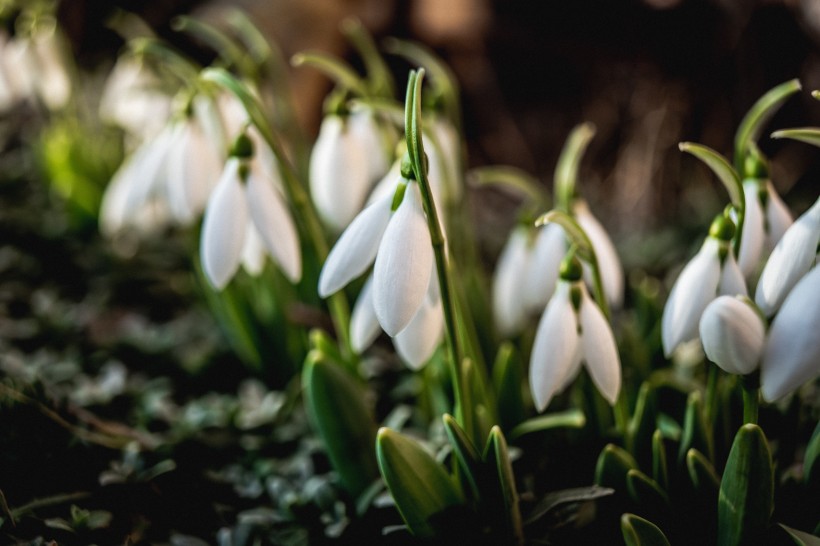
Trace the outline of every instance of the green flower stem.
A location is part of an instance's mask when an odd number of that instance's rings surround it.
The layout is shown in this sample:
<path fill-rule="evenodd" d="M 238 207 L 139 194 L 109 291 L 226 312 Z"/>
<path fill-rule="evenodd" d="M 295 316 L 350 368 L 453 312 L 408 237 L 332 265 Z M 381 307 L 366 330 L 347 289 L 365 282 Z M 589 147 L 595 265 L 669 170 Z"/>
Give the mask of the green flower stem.
<path fill-rule="evenodd" d="M 622 438 L 626 439 L 628 435 L 628 430 L 630 419 L 630 413 L 628 405 L 628 399 L 626 391 L 622 386 L 620 393 L 613 408 L 613 414 L 616 426 L 617 429 Z"/>
<path fill-rule="evenodd" d="M 473 430 L 471 408 L 463 407 L 464 387 L 461 366 L 463 354 L 459 340 L 459 331 L 457 327 L 457 311 L 450 285 L 446 246 L 426 170 L 426 158 L 423 147 L 421 125 L 421 87 L 424 75 L 424 69 L 410 72 L 407 91 L 405 111 L 405 126 L 407 146 L 416 179 L 420 187 L 434 254 L 445 323 L 445 336 L 450 355 L 450 369 L 453 385 L 457 418 L 463 429 L 469 431 Z"/>
<path fill-rule="evenodd" d="M 596 131 L 594 124 L 588 122 L 577 125 L 570 134 L 559 157 L 554 175 L 555 206 L 559 209 L 570 214 L 572 213 L 571 205 L 576 194 L 575 188 L 577 181 L 579 165 L 586 150 Z"/>
<path fill-rule="evenodd" d="M 203 71 L 201 78 L 205 81 L 215 83 L 229 90 L 242 102 L 249 115 L 252 122 L 276 156 L 285 189 L 298 218 L 302 220 L 302 224 L 319 262 L 324 262 L 329 252 L 329 247 L 317 214 L 308 195 L 290 163 L 281 145 L 270 128 L 260 105 L 243 84 L 227 71 L 220 68 L 210 68 Z M 339 291 L 328 299 L 329 309 L 343 357 L 355 367 L 356 357 L 351 345 L 349 335 L 350 311 L 344 291 Z"/>
<path fill-rule="evenodd" d="M 198 65 L 183 55 L 156 38 L 147 37 L 133 39 L 129 44 L 130 49 L 134 54 L 156 59 L 159 61 L 159 66 L 167 73 L 172 75 L 180 80 L 186 85 L 191 85 L 196 82 L 199 74 L 199 69 Z"/>
<path fill-rule="evenodd" d="M 718 383 L 720 372 L 719 367 L 712 363 L 707 362 L 708 369 L 707 374 L 707 380 L 705 392 L 705 418 L 707 423 L 714 425 L 714 420 L 717 414 L 718 388 Z"/>
<path fill-rule="evenodd" d="M 357 18 L 349 18 L 342 21 L 341 30 L 358 51 L 364 62 L 370 85 L 370 90 L 374 95 L 389 98 L 395 97 L 395 85 L 389 69 L 377 48 L 371 35 Z"/>
<path fill-rule="evenodd" d="M 744 424 L 757 424 L 758 419 L 759 401 L 759 372 L 757 371 L 741 376 L 741 383 L 743 399 L 743 408 Z"/>

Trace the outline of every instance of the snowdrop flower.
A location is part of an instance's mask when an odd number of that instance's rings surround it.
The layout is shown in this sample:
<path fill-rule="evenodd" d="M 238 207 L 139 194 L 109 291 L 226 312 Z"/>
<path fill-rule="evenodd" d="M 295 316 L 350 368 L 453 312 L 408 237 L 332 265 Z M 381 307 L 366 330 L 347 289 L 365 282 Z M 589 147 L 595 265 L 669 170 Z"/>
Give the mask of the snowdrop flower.
<path fill-rule="evenodd" d="M 745 206 L 745 214 L 738 263 L 747 280 L 755 273 L 760 263 L 774 247 L 792 223 L 792 218 L 790 212 L 778 195 L 771 181 L 758 179 L 747 179 L 743 182 Z"/>
<path fill-rule="evenodd" d="M 358 141 L 361 148 L 366 151 L 368 188 L 374 183 L 384 176 L 391 166 L 393 150 L 396 143 L 396 133 L 391 126 L 381 123 L 376 113 L 365 107 L 354 107 L 348 119 L 350 130 Z"/>
<path fill-rule="evenodd" d="M 319 293 L 323 298 L 331 295 L 362 274 L 375 261 L 373 276 L 373 303 L 376 316 L 383 330 L 394 337 L 408 325 L 417 312 L 427 291 L 433 264 L 433 253 L 418 184 L 402 176 L 399 180 L 399 188 L 395 195 L 386 194 L 359 213 L 342 234 L 326 260 L 319 278 Z M 393 213 L 394 200 L 399 204 Z"/>
<path fill-rule="evenodd" d="M 367 155 L 373 152 L 362 147 L 359 139 L 352 129 L 348 118 L 337 115 L 328 115 L 323 120 L 318 137 L 311 154 L 309 180 L 312 199 L 321 218 L 332 229 L 339 232 L 346 227 L 361 209 L 370 188 L 370 165 Z"/>
<path fill-rule="evenodd" d="M 65 107 L 71 96 L 71 82 L 67 68 L 65 53 L 68 45 L 63 38 L 56 25 L 56 21 L 51 21 L 51 25 L 39 27 L 34 31 L 29 39 L 35 68 L 35 90 L 48 109 L 57 110 Z"/>
<path fill-rule="evenodd" d="M 538 233 L 533 244 L 531 257 L 529 263 L 529 270 L 524 281 L 526 288 L 527 299 L 523 303 L 530 313 L 540 312 L 547 304 L 556 287 L 562 260 L 567 251 L 565 236 L 563 230 L 559 225 L 550 223 L 537 229 Z"/>
<path fill-rule="evenodd" d="M 820 268 L 816 267 L 803 276 L 786 298 L 771 325 L 761 364 L 761 390 L 764 401 L 773 402 L 791 393 L 804 383 L 820 375 L 820 338 L 817 334 L 820 323 Z"/>
<path fill-rule="evenodd" d="M 564 261 L 557 287 L 540 320 L 533 346 L 530 364 L 530 385 L 537 410 L 542 411 L 547 407 L 553 395 L 561 391 L 579 374 L 581 363 L 584 362 L 597 389 L 609 403 L 615 405 L 621 386 L 620 361 L 614 337 L 609 324 L 601 310 L 591 298 L 585 285 L 581 280 L 583 270 L 580 263 L 574 256 Z"/>
<path fill-rule="evenodd" d="M 748 374 L 757 369 L 763 349 L 766 333 L 766 326 L 762 317 L 752 302 L 745 297 L 720 296 L 710 303 L 704 311 L 699 324 L 700 337 L 707 357 L 728 373 L 743 375 Z"/>
<path fill-rule="evenodd" d="M 529 285 L 522 280 L 522 273 L 529 272 L 532 255 L 530 248 L 530 229 L 526 226 L 518 226 L 513 231 L 502 251 L 495 270 L 493 282 L 493 307 L 495 314 L 496 325 L 500 333 L 506 337 L 512 336 L 522 330 L 528 317 L 528 309 L 525 303 L 528 299 Z"/>
<path fill-rule="evenodd" d="M 731 220 L 721 215 L 712 224 L 709 235 L 696 255 L 684 268 L 674 285 L 664 308 L 662 319 L 662 342 L 666 358 L 682 343 L 698 338 L 698 328 L 701 317 L 708 304 L 719 295 L 746 295 L 746 285 L 731 248 L 731 242 L 735 228 Z"/>
<path fill-rule="evenodd" d="M 249 159 L 254 150 L 248 137 L 238 139 L 234 149 L 234 155 L 227 161 L 219 181 L 208 201 L 203 222 L 200 248 L 203 270 L 210 283 L 218 290 L 224 288 L 237 271 L 243 257 L 255 271 L 253 249 L 246 249 L 246 245 L 253 244 L 253 227 L 257 232 L 266 250 L 289 280 L 295 283 L 301 278 L 301 255 L 297 232 L 293 220 L 282 196 L 271 181 Z"/>
<path fill-rule="evenodd" d="M 433 190 L 440 198 L 448 203 L 456 203 L 461 197 L 462 192 L 459 169 L 460 161 L 460 138 L 454 126 L 442 116 L 437 116 L 432 121 L 427 135 L 432 145 L 427 148 L 429 169 L 428 177 Z"/>
<path fill-rule="evenodd" d="M 755 302 L 767 317 L 774 315 L 780 307 L 790 291 L 800 279 L 816 262 L 818 243 L 820 243 L 820 197 L 811 208 L 789 227 L 775 247 L 762 272 L 755 293 Z"/>
<path fill-rule="evenodd" d="M 581 199 L 576 199 L 572 206 L 572 213 L 578 223 L 588 236 L 596 255 L 603 285 L 603 290 L 608 303 L 615 308 L 620 308 L 623 302 L 624 280 L 622 268 L 615 247 L 606 231 L 597 219 L 592 214 L 586 202 Z M 590 268 L 585 268 L 584 277 L 588 285 L 592 285 L 592 272 Z"/>

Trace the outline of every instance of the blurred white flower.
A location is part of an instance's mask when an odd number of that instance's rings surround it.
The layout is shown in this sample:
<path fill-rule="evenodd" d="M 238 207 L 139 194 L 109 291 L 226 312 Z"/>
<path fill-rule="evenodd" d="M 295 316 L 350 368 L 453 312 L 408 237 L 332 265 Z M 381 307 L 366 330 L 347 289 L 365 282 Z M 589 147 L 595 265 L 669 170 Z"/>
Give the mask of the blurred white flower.
<path fill-rule="evenodd" d="M 756 273 L 760 264 L 783 235 L 786 230 L 792 223 L 792 216 L 769 180 L 748 179 L 743 182 L 745 206 L 745 213 L 738 264 L 747 280 Z"/>
<path fill-rule="evenodd" d="M 122 128 L 142 141 L 156 134 L 166 125 L 171 113 L 172 98 L 162 90 L 159 79 L 143 62 L 132 56 L 122 56 L 117 61 L 107 79 L 100 98 L 99 111 L 102 119 Z"/>
<path fill-rule="evenodd" d="M 766 333 L 766 326 L 758 311 L 753 308 L 754 304 L 745 297 L 720 296 L 711 302 L 704 311 L 699 324 L 700 336 L 706 356 L 725 371 L 732 374 L 747 374 L 757 369 L 763 349 Z"/>
<path fill-rule="evenodd" d="M 443 203 L 453 204 L 458 202 L 462 195 L 461 178 L 459 171 L 460 163 L 460 138 L 457 131 L 450 122 L 441 116 L 436 116 L 429 125 L 429 129 L 426 133 L 427 140 L 431 145 L 427 146 L 428 164 L 428 175 L 431 186 L 438 199 L 436 203 L 445 204 Z"/>
<path fill-rule="evenodd" d="M 352 129 L 348 119 L 337 115 L 328 115 L 323 120 L 318 137 L 311 154 L 309 175 L 311 196 L 318 212 L 323 221 L 333 230 L 340 231 L 346 227 L 361 209 L 371 185 L 368 155 L 374 153 L 362 147 L 359 139 Z"/>
<path fill-rule="evenodd" d="M 597 258 L 603 289 L 608 303 L 614 308 L 620 308 L 623 302 L 624 278 L 621 264 L 614 245 L 606 231 L 597 219 L 592 214 L 586 202 L 581 199 L 576 199 L 572 206 L 572 214 L 589 238 Z M 587 266 L 583 274 L 588 286 L 592 286 L 592 270 Z"/>
<path fill-rule="evenodd" d="M 360 147 L 364 150 L 367 161 L 367 167 L 368 189 L 377 181 L 383 177 L 390 167 L 397 138 L 392 126 L 382 123 L 375 112 L 371 109 L 366 107 L 357 107 L 352 110 L 348 120 L 350 130 L 358 141 Z"/>
<path fill-rule="evenodd" d="M 600 309 L 590 296 L 584 283 L 580 281 L 580 264 L 576 262 L 578 280 L 561 279 L 540 320 L 533 346 L 530 363 L 530 385 L 537 411 L 542 411 L 547 407 L 553 395 L 560 392 L 574 380 L 584 362 L 597 389 L 610 404 L 614 404 L 619 394 L 621 382 L 620 361 L 614 337 L 609 324 Z"/>
<path fill-rule="evenodd" d="M 746 295 L 746 287 L 744 278 L 737 264 L 729 241 L 718 239 L 714 234 L 714 223 L 713 228 L 697 254 L 684 268 L 674 285 L 664 308 L 662 319 L 662 340 L 665 356 L 669 357 L 679 344 L 698 338 L 698 330 L 700 319 L 707 305 L 719 295 Z"/>
<path fill-rule="evenodd" d="M 806 382 L 820 375 L 820 337 L 817 332 L 820 325 L 820 268 L 815 267 L 800 279 L 785 299 L 770 327 L 761 365 L 761 390 L 763 398 L 771 403 L 789 394 Z"/>
<path fill-rule="evenodd" d="M 68 60 L 68 44 L 58 29 L 55 21 L 50 25 L 40 25 L 29 38 L 32 49 L 34 65 L 34 83 L 35 91 L 49 110 L 58 110 L 66 106 L 71 97 L 72 87 L 67 66 Z"/>
<path fill-rule="evenodd" d="M 562 228 L 556 224 L 548 224 L 539 228 L 533 244 L 531 257 L 529 263 L 529 270 L 524 281 L 527 297 L 523 303 L 531 313 L 542 311 L 555 291 L 561 262 L 567 250 L 565 236 Z"/>
<path fill-rule="evenodd" d="M 789 227 L 775 247 L 762 272 L 755 293 L 755 301 L 767 317 L 774 315 L 778 310 L 790 291 L 800 279 L 816 262 L 818 246 L 820 242 L 820 197 L 814 205 Z"/>
<path fill-rule="evenodd" d="M 251 274 L 259 269 L 258 252 L 246 245 L 255 245 L 253 229 L 257 231 L 263 246 L 291 282 L 297 282 L 301 277 L 301 254 L 297 232 L 292 218 L 283 197 L 275 187 L 272 181 L 266 178 L 252 162 L 243 162 L 241 158 L 232 157 L 227 162 L 220 179 L 208 202 L 203 222 L 200 249 L 203 270 L 210 283 L 217 289 L 224 288 L 237 271 L 241 261 L 249 265 Z"/>
<path fill-rule="evenodd" d="M 529 286 L 525 276 L 530 269 L 530 263 L 532 259 L 530 236 L 530 228 L 526 226 L 518 226 L 513 231 L 502 250 L 495 269 L 493 281 L 493 306 L 496 325 L 502 336 L 509 337 L 521 331 L 525 325 L 528 315 Z"/>

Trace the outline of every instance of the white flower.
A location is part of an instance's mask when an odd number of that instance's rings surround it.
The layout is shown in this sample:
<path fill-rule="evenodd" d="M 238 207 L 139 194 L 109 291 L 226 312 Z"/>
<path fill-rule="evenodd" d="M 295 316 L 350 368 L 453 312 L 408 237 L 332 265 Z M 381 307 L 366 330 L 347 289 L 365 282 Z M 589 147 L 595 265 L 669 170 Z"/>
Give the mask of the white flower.
<path fill-rule="evenodd" d="M 606 231 L 600 223 L 592 214 L 584 200 L 577 198 L 573 204 L 573 215 L 590 240 L 596 255 L 604 292 L 608 303 L 615 308 L 620 308 L 623 302 L 624 280 L 622 268 L 615 247 Z M 585 279 L 588 285 L 592 285 L 592 273 L 590 268 L 585 268 Z"/>
<path fill-rule="evenodd" d="M 49 110 L 57 110 L 65 107 L 71 97 L 71 81 L 68 73 L 66 52 L 68 45 L 55 24 L 52 28 L 45 27 L 34 32 L 30 38 L 31 45 L 33 49 L 33 59 L 35 63 L 35 76 L 34 80 L 36 92 Z"/>
<path fill-rule="evenodd" d="M 366 151 L 368 187 L 383 177 L 390 167 L 394 147 L 396 143 L 396 135 L 392 127 L 381 123 L 375 112 L 367 107 L 353 108 L 348 120 L 350 130 L 358 141 L 361 148 Z"/>
<path fill-rule="evenodd" d="M 791 393 L 804 383 L 820 375 L 820 338 L 817 331 L 820 326 L 820 268 L 816 267 L 803 276 L 786 298 L 771 325 L 761 364 L 761 390 L 763 398 L 770 402 L 777 400 Z"/>
<path fill-rule="evenodd" d="M 395 212 L 391 212 L 393 196 L 387 193 L 358 214 L 342 234 L 326 260 L 319 278 L 319 294 L 324 298 L 335 292 L 363 273 L 375 259 L 373 290 L 373 298 L 375 313 L 382 327 L 389 335 L 394 336 L 406 327 L 418 310 L 428 286 L 433 262 L 433 255 L 427 223 L 422 207 L 417 182 L 398 179 L 406 185 L 402 200 Z"/>
<path fill-rule="evenodd" d="M 732 374 L 748 374 L 756 369 L 760 361 L 766 334 L 766 326 L 751 302 L 738 297 L 720 296 L 710 303 L 704 311 L 699 324 L 700 337 L 707 357 L 725 371 Z"/>
<path fill-rule="evenodd" d="M 142 140 L 158 133 L 170 117 L 172 98 L 160 90 L 159 79 L 142 62 L 131 56 L 125 56 L 118 59 L 106 82 L 100 99 L 99 110 L 101 118 L 106 121 L 117 125 Z"/>
<path fill-rule="evenodd" d="M 790 291 L 804 274 L 815 264 L 820 236 L 820 198 L 813 206 L 789 227 L 775 247 L 761 274 L 755 294 L 755 302 L 768 318 L 775 314 Z"/>
<path fill-rule="evenodd" d="M 322 220 L 333 230 L 340 231 L 346 227 L 361 209 L 370 188 L 370 176 L 368 156 L 373 151 L 364 149 L 345 118 L 335 115 L 328 115 L 323 121 L 310 158 L 310 183 L 311 197 Z"/>
<path fill-rule="evenodd" d="M 664 308 L 662 319 L 662 339 L 665 356 L 669 357 L 678 345 L 697 338 L 700 319 L 707 305 L 719 295 L 746 295 L 746 284 L 728 242 L 721 241 L 710 234 L 706 239 L 698 253 L 684 268 L 674 285 Z M 725 252 L 725 258 L 721 260 L 720 252 Z"/>
<path fill-rule="evenodd" d="M 517 333 L 522 330 L 528 317 L 528 292 L 530 287 L 526 281 L 524 274 L 530 270 L 530 263 L 532 256 L 530 249 L 530 231 L 528 227 L 518 226 L 512 233 L 502 251 L 495 269 L 493 284 L 493 306 L 496 325 L 502 336 L 508 337 Z"/>
<path fill-rule="evenodd" d="M 757 270 L 760 263 L 768 254 L 792 223 L 792 218 L 787 208 L 778 195 L 771 182 L 757 179 L 748 179 L 743 182 L 745 206 L 745 212 L 739 258 L 738 263 L 745 277 L 750 278 Z M 761 192 L 761 186 L 764 182 L 766 186 Z"/>
<path fill-rule="evenodd" d="M 431 145 L 427 148 L 429 171 L 428 175 L 432 188 L 438 199 L 437 203 L 455 203 L 461 198 L 462 192 L 459 170 L 460 162 L 460 137 L 451 123 L 441 116 L 437 116 L 433 120 L 426 134 Z"/>
<path fill-rule="evenodd" d="M 289 280 L 296 283 L 301 277 L 301 256 L 297 232 L 292 218 L 283 198 L 271 182 L 250 164 L 250 168 L 244 172 L 241 159 L 233 157 L 227 161 L 221 177 L 208 202 L 203 222 L 200 250 L 203 269 L 211 284 L 218 289 L 224 288 L 237 271 L 243 256 L 253 272 L 258 266 L 258 256 L 254 258 L 253 247 L 246 249 L 246 245 L 254 245 L 253 241 L 248 242 L 249 222 L 255 228 L 266 250 Z"/>
<path fill-rule="evenodd" d="M 539 323 L 531 355 L 530 368 L 530 385 L 537 410 L 542 411 L 547 407 L 553 395 L 561 391 L 574 380 L 584 362 L 596 387 L 610 404 L 614 404 L 619 394 L 621 382 L 620 361 L 614 337 L 606 318 L 590 296 L 583 282 L 560 279 L 556 291 L 546 308 Z"/>
<path fill-rule="evenodd" d="M 535 239 L 529 263 L 529 270 L 524 281 L 527 298 L 523 303 L 527 308 L 529 312 L 537 312 L 543 310 L 556 288 L 561 262 L 567 250 L 565 236 L 562 228 L 556 224 L 548 224 L 538 229 L 538 233 Z"/>

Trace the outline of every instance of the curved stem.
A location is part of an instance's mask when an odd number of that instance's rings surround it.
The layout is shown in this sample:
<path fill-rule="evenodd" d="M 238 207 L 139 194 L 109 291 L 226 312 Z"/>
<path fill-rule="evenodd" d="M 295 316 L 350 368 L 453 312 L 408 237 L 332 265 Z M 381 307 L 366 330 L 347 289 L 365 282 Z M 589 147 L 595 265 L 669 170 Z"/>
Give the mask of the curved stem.
<path fill-rule="evenodd" d="M 740 377 L 741 381 L 743 400 L 743 412 L 744 424 L 757 424 L 758 419 L 759 401 L 759 372 L 755 372 Z"/>

